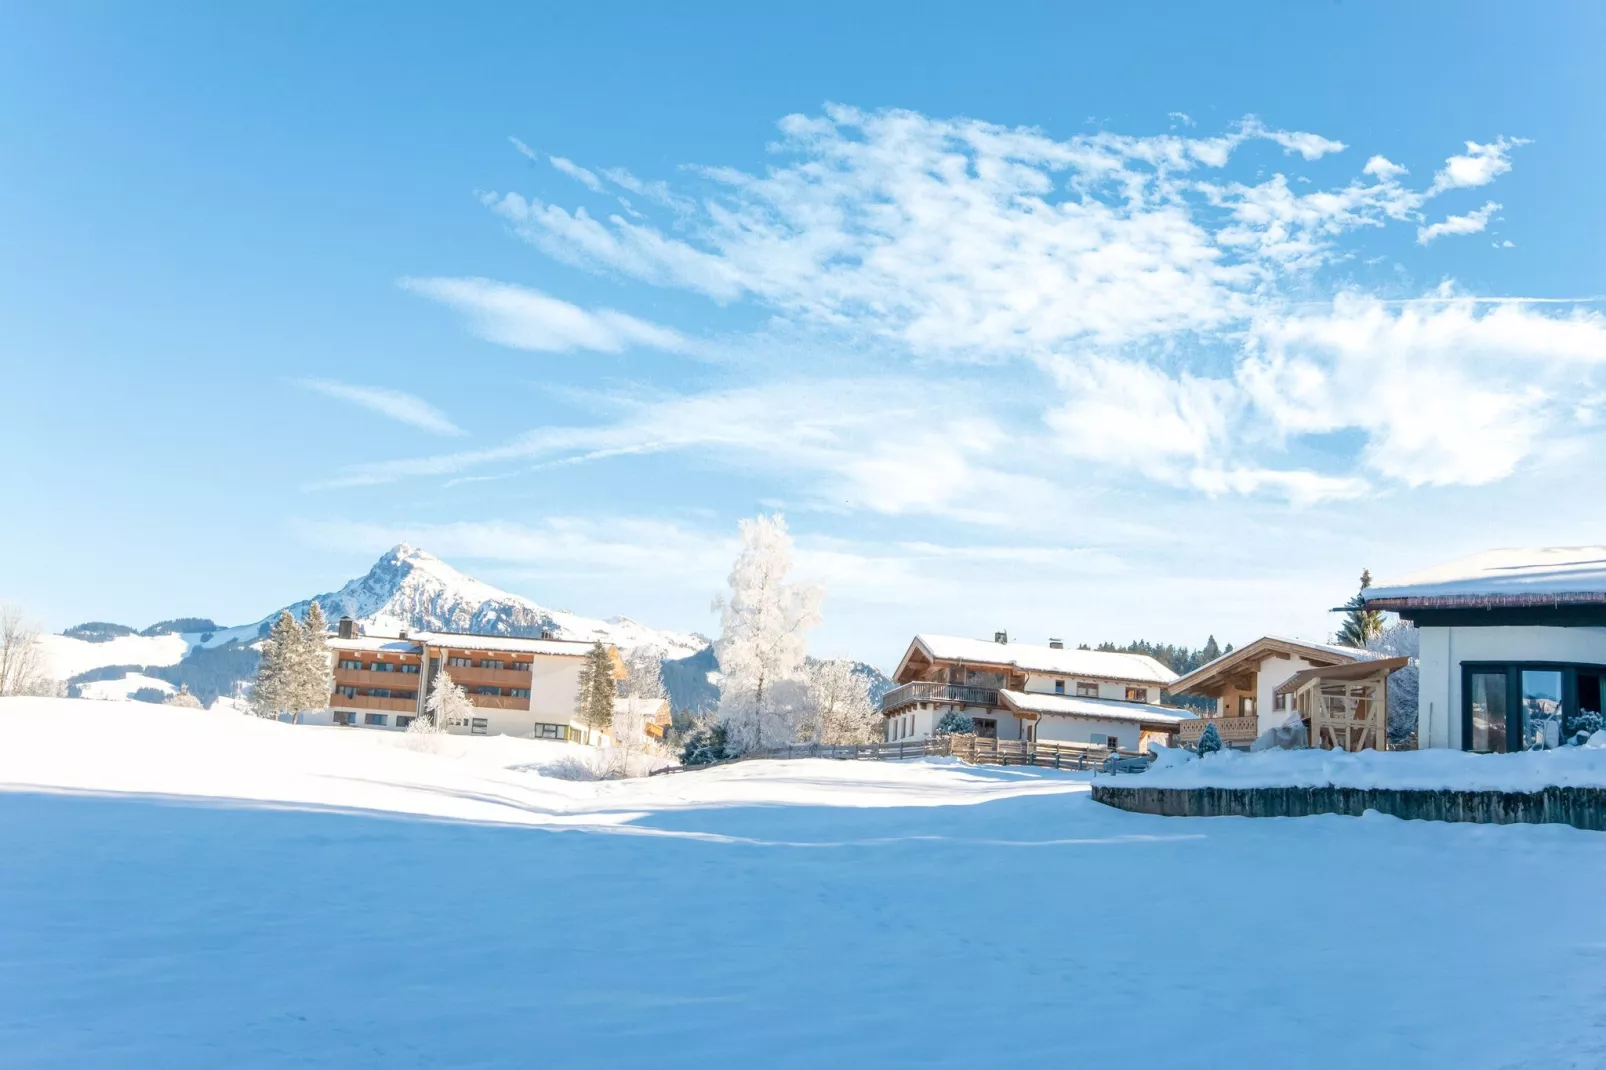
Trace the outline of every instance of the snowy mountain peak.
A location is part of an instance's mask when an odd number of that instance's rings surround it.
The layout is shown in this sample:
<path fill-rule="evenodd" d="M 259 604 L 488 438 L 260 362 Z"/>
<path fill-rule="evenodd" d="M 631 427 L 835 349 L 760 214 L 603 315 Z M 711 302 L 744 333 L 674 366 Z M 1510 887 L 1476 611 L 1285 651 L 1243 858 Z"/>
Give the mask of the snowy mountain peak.
<path fill-rule="evenodd" d="M 395 634 L 400 631 L 452 631 L 514 636 L 538 636 L 544 632 L 563 639 L 601 640 L 626 649 L 647 647 L 669 657 L 682 657 L 707 647 L 708 641 L 699 635 L 657 631 L 620 616 L 609 620 L 594 619 L 544 607 L 469 576 L 425 550 L 401 542 L 384 553 L 364 576 L 354 579 L 337 591 L 315 596 L 330 620 L 348 615 L 374 634 Z M 293 615 L 302 615 L 313 598 L 288 606 Z"/>

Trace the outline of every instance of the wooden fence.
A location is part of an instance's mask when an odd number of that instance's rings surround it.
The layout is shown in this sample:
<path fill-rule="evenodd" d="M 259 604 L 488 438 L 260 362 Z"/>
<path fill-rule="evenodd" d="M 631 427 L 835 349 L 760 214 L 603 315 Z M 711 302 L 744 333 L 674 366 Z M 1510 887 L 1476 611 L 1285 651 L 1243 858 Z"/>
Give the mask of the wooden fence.
<path fill-rule="evenodd" d="M 945 735 L 924 739 L 854 745 L 796 744 L 749 753 L 734 759 L 694 766 L 671 766 L 655 770 L 651 775 L 681 772 L 741 761 L 816 758 L 840 760 L 900 760 L 936 756 L 951 756 L 976 765 L 1014 765 L 1073 770 L 1100 769 L 1113 755 L 1119 758 L 1138 758 L 1136 753 L 1113 750 L 1088 744 L 1001 740 L 965 735 Z"/>

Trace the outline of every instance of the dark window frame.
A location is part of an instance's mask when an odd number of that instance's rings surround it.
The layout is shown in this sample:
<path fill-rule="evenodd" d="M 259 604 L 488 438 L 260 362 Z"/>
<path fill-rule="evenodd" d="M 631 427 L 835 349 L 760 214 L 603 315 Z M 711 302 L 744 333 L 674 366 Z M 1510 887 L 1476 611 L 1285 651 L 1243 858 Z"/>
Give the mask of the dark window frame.
<path fill-rule="evenodd" d="M 1566 725 L 1578 715 L 1578 676 L 1580 672 L 1606 678 L 1606 664 L 1533 660 L 1510 661 L 1461 661 L 1461 729 L 1460 750 L 1469 751 L 1472 738 L 1472 696 L 1471 677 L 1476 674 L 1504 674 L 1506 681 L 1506 754 L 1525 751 L 1521 683 L 1523 671 L 1560 672 L 1562 679 L 1562 744 L 1566 743 Z"/>

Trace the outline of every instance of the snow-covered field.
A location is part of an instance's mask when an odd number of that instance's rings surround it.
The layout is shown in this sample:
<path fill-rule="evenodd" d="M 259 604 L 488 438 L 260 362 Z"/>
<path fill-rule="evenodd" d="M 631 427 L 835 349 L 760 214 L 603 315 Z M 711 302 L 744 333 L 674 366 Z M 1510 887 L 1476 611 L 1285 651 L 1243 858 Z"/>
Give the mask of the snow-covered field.
<path fill-rule="evenodd" d="M 265 723 L 228 713 L 113 702 L 0 699 L 0 1064 L 33 1067 L 1017 1066 L 1210 1067 L 1594 1067 L 1606 1064 L 1606 838 L 1566 827 L 1446 825 L 1381 818 L 1168 820 L 1098 807 L 1077 774 L 969 768 L 944 760 L 903 763 L 755 762 L 640 781 L 585 783 L 545 776 L 574 749 L 531 741 L 450 738 L 439 753 L 411 751 L 402 735 Z"/>
<path fill-rule="evenodd" d="M 1475 754 L 1444 749 L 1380 753 L 1370 750 L 1354 753 L 1318 749 L 1272 750 L 1250 753 L 1225 749 L 1198 759 L 1181 750 L 1166 751 L 1140 782 L 1122 778 L 1115 783 L 1139 783 L 1146 787 L 1271 787 L 1275 786 L 1416 789 L 1441 789 L 1534 792 L 1549 786 L 1606 787 L 1606 745 L 1595 745 L 1505 754 Z M 1595 737 L 1606 744 L 1606 733 Z"/>

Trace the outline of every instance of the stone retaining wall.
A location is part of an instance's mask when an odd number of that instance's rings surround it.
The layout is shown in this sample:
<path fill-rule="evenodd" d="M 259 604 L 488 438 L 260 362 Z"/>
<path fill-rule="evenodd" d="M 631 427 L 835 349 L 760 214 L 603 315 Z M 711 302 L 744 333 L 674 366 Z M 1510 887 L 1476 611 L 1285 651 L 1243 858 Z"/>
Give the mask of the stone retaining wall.
<path fill-rule="evenodd" d="M 1096 801 L 1125 810 L 1164 816 L 1196 816 L 1294 817 L 1321 814 L 1360 815 L 1369 810 L 1408 819 L 1490 823 L 1562 823 L 1589 830 L 1606 831 L 1606 788 L 1552 787 L 1533 793 L 1470 790 L 1368 789 L 1334 787 L 1180 788 L 1121 786 L 1098 783 L 1091 790 Z"/>

